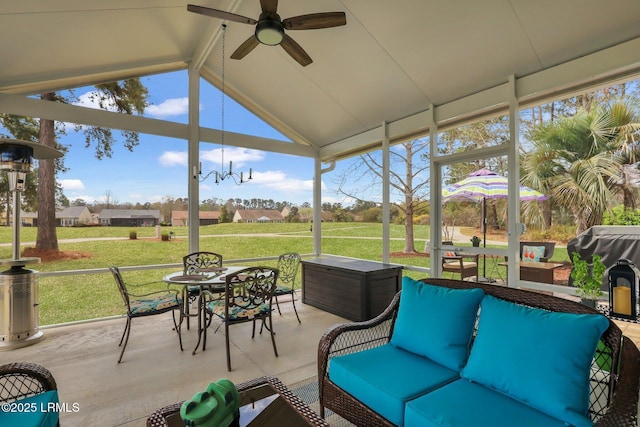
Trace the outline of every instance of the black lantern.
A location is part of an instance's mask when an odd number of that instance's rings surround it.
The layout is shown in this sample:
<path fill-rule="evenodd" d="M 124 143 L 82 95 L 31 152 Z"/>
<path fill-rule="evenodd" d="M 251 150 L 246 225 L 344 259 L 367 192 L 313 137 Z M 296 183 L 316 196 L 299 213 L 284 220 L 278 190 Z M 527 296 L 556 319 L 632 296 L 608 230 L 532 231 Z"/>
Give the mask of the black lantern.
<path fill-rule="evenodd" d="M 632 319 L 634 320 L 638 317 L 640 299 L 638 295 L 638 283 L 640 279 L 640 270 L 636 267 L 634 263 L 627 259 L 620 259 L 608 271 L 610 316 Z"/>

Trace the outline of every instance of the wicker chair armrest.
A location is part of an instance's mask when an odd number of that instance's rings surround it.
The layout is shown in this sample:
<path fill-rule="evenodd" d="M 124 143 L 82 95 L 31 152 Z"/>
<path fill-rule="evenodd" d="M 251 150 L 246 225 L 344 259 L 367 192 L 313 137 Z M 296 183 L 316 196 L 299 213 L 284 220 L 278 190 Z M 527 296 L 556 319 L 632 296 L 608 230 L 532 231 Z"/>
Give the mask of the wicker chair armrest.
<path fill-rule="evenodd" d="M 47 369 L 35 363 L 21 362 L 0 365 L 0 401 L 13 401 L 25 397 L 48 391 L 57 389 L 57 384 L 51 372 Z"/>
<path fill-rule="evenodd" d="M 638 396 L 640 385 L 640 352 L 634 343 L 628 337 L 623 336 L 620 366 L 619 377 L 611 404 L 606 414 L 595 423 L 594 426 L 603 427 L 637 427 L 638 403 Z"/>
<path fill-rule="evenodd" d="M 398 292 L 384 311 L 374 318 L 367 321 L 338 324 L 326 331 L 320 339 L 318 347 L 318 372 L 319 384 L 321 384 L 321 379 L 327 372 L 329 359 L 334 355 L 342 355 L 360 351 L 365 348 L 373 348 L 384 344 L 390 340 L 397 311 L 400 299 L 400 292 Z M 367 332 L 381 325 L 386 322 L 391 322 L 390 328 L 377 336 Z M 339 338 L 348 333 L 352 333 L 349 338 L 341 347 L 337 347 Z M 358 335 L 358 331 L 364 332 Z"/>

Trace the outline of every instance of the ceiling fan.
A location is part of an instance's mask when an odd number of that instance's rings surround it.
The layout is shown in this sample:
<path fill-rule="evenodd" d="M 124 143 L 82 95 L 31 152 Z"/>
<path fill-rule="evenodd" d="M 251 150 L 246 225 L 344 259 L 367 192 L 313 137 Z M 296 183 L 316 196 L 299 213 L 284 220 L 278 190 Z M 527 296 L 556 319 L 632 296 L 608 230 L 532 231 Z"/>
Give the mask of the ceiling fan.
<path fill-rule="evenodd" d="M 285 33 L 285 30 L 303 30 L 328 28 L 346 25 L 346 17 L 344 12 L 332 12 L 309 14 L 292 17 L 282 20 L 277 13 L 278 0 L 260 0 L 262 11 L 258 20 L 221 10 L 190 4 L 186 7 L 188 11 L 222 19 L 256 26 L 255 33 L 238 47 L 231 56 L 232 59 L 242 59 L 260 43 L 271 46 L 280 45 L 295 60 L 302 66 L 307 66 L 313 62 L 311 58 L 301 46 Z"/>

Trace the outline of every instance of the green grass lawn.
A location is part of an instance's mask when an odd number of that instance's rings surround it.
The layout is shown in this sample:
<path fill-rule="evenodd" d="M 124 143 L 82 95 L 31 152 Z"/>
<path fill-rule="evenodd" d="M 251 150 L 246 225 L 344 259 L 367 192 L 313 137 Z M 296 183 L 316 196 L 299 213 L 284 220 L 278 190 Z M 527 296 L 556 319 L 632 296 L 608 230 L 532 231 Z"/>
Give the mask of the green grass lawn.
<path fill-rule="evenodd" d="M 60 250 L 83 253 L 87 257 L 27 265 L 30 269 L 45 272 L 79 270 L 103 268 L 113 265 L 121 267 L 181 263 L 183 257 L 188 251 L 188 227 L 161 227 L 162 232 L 174 231 L 175 238 L 170 241 L 155 240 L 156 230 L 152 227 L 61 227 L 57 229 Z M 122 302 L 113 279 L 110 273 L 99 274 L 79 274 L 39 278 L 40 304 L 40 325 L 46 325 L 123 314 Z M 200 227 L 200 249 L 222 253 L 225 261 L 276 256 L 285 252 L 296 252 L 306 254 L 313 252 L 313 234 L 309 224 L 220 224 Z M 323 253 L 380 261 L 382 257 L 382 225 L 357 223 L 322 223 L 322 249 Z M 158 287 L 163 289 L 167 286 L 160 281 L 161 277 L 177 268 L 122 272 L 125 280 L 132 283 L 152 283 L 148 288 Z M 391 224 L 390 252 L 401 252 L 404 247 L 404 226 Z M 422 251 L 429 234 L 429 226 L 416 225 L 414 230 L 416 250 Z M 426 257 L 391 258 L 392 263 L 429 267 L 430 259 Z M 21 231 L 22 248 L 33 246 L 36 236 L 36 228 L 24 227 Z M 11 227 L 0 227 L 0 242 L 10 243 L 12 238 Z M 0 259 L 10 259 L 12 254 L 11 246 L 0 246 Z M 556 248 L 553 261 L 568 259 L 565 248 Z M 65 242 L 64 239 L 100 239 L 121 237 L 121 240 L 93 240 Z M 132 229 L 137 232 L 138 240 L 129 240 L 129 233 Z M 410 276 L 418 278 L 425 275 L 417 272 L 406 272 Z M 276 261 L 263 261 L 258 264 L 275 266 Z"/>

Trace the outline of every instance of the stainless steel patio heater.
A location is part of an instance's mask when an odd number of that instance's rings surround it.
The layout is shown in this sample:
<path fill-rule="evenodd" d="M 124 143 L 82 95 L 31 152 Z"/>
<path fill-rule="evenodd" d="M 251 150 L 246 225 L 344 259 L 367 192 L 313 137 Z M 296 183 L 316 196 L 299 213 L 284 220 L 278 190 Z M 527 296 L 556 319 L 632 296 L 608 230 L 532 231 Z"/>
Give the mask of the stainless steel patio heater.
<path fill-rule="evenodd" d="M 20 193 L 25 190 L 26 175 L 31 169 L 33 159 L 52 159 L 61 157 L 62 153 L 52 148 L 36 143 L 14 139 L 0 138 L 0 170 L 8 171 L 9 190 L 12 194 L 12 240 L 13 258 L 9 260 L 0 260 L 0 265 L 11 267 L 7 270 L 0 272 L 0 350 L 9 350 L 34 344 L 43 338 L 43 334 L 38 327 L 38 307 L 39 303 L 36 271 L 24 268 L 26 264 L 40 262 L 40 258 L 20 258 L 20 214 L 21 210 Z"/>

